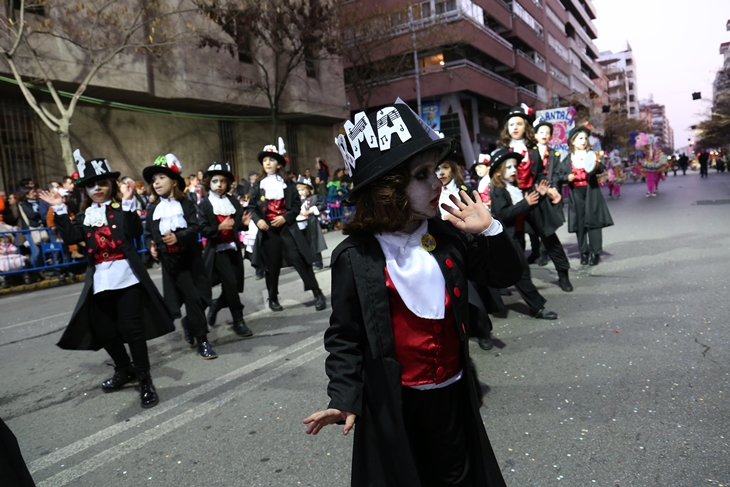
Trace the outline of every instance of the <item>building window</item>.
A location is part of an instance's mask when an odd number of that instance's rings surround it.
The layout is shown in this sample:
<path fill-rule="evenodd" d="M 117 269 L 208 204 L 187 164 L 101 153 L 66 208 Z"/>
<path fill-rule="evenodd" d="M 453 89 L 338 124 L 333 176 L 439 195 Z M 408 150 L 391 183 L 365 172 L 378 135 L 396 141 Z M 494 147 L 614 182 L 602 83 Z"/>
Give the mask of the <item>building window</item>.
<path fill-rule="evenodd" d="M 453 11 L 457 10 L 456 0 L 435 0 L 435 12 L 437 16 L 444 13 Z"/>
<path fill-rule="evenodd" d="M 551 65 L 550 68 L 550 74 L 553 78 L 562 83 L 568 86 L 569 86 L 569 79 L 567 75 L 560 70 L 555 67 L 556 66 Z"/>
<path fill-rule="evenodd" d="M 555 52 L 562 58 L 568 62 L 570 62 L 570 58 L 568 54 L 568 49 L 558 41 L 555 37 L 548 33 L 548 43 L 550 48 Z"/>
<path fill-rule="evenodd" d="M 432 71 L 440 69 L 445 65 L 444 56 L 442 52 L 435 54 L 419 58 L 419 68 L 426 71 Z"/>
<path fill-rule="evenodd" d="M 635 107 L 630 107 L 630 114 L 633 114 L 631 115 L 635 114 Z"/>
<path fill-rule="evenodd" d="M 24 7 L 25 12 L 42 16 L 45 16 L 45 12 L 43 4 L 39 2 L 30 2 L 31 6 L 26 4 L 25 9 Z M 12 4 L 14 10 L 19 10 L 21 6 L 21 0 L 11 0 Z"/>
<path fill-rule="evenodd" d="M 629 83 L 629 90 L 632 91 L 634 90 L 634 85 L 633 83 Z"/>
<path fill-rule="evenodd" d="M 544 38 L 544 27 L 521 6 L 517 1 L 512 2 L 512 7 L 513 15 L 520 18 L 523 21 L 531 28 L 535 31 L 540 38 Z"/>
<path fill-rule="evenodd" d="M 235 122 L 229 121 L 218 121 L 219 130 L 220 152 L 221 160 L 229 163 L 235 175 L 237 172 L 236 155 L 236 139 Z"/>
<path fill-rule="evenodd" d="M 547 15 L 547 17 L 562 31 L 564 31 L 565 27 L 564 23 L 561 20 L 555 12 L 554 12 L 548 5 L 546 9 Z"/>
<path fill-rule="evenodd" d="M 629 100 L 630 102 L 634 102 L 635 100 L 635 96 L 633 95 L 629 95 Z"/>

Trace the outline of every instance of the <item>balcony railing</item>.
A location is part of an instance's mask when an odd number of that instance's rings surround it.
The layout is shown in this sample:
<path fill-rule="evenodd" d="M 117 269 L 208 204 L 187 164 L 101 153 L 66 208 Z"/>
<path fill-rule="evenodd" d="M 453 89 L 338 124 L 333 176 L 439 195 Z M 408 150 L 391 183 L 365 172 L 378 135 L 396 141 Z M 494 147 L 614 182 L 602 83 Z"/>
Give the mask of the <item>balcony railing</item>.
<path fill-rule="evenodd" d="M 544 72 L 547 72 L 545 60 L 543 58 L 541 63 L 536 60 L 534 55 L 528 54 L 521 50 L 515 48 L 515 53 L 519 56 L 527 60 L 538 68 Z"/>
<path fill-rule="evenodd" d="M 547 98 L 545 96 L 541 96 L 538 94 L 526 88 L 522 87 L 516 87 L 516 91 L 532 97 L 543 102 L 547 102 Z"/>

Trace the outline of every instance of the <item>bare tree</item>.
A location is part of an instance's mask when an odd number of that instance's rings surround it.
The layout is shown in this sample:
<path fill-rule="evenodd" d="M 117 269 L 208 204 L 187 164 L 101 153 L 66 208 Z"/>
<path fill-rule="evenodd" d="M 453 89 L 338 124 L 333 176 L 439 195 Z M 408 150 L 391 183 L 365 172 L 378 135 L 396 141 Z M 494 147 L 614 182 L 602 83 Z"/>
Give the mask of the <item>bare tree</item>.
<path fill-rule="evenodd" d="M 271 141 L 275 140 L 278 133 L 282 104 L 290 81 L 304 66 L 305 70 L 315 69 L 316 64 L 334 52 L 337 26 L 336 19 L 337 0 L 196 0 L 201 12 L 215 25 L 222 29 L 223 33 L 212 30 L 199 30 L 200 45 L 224 50 L 256 66 L 259 77 L 246 89 L 251 93 L 264 96 L 268 104 L 271 118 Z"/>
<path fill-rule="evenodd" d="M 58 135 L 66 171 L 70 174 L 75 170 L 69 133 L 71 122 L 81 96 L 101 69 L 108 66 L 122 54 L 157 53 L 173 44 L 178 38 L 170 23 L 171 17 L 184 11 L 179 5 L 174 7 L 161 0 L 20 0 L 18 8 L 12 8 L 15 2 L 9 1 L 6 14 L 0 18 L 0 58 L 7 64 L 19 86 L 26 101 L 47 127 Z M 63 79 L 57 74 L 65 69 L 52 52 L 59 47 L 73 57 L 79 72 L 70 79 Z M 54 103 L 50 108 L 42 103 L 26 82 L 46 87 Z M 72 82 L 78 86 L 69 99 L 65 100 L 55 85 L 60 81 Z"/>

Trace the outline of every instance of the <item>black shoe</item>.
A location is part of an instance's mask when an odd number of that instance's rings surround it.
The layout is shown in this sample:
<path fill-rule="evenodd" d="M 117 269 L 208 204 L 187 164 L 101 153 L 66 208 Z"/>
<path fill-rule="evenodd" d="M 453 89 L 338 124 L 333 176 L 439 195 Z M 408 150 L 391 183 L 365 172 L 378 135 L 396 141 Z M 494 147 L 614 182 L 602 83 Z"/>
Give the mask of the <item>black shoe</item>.
<path fill-rule="evenodd" d="M 262 270 L 256 270 L 255 275 L 255 280 L 259 280 L 264 279 L 264 271 Z"/>
<path fill-rule="evenodd" d="M 213 300 L 209 308 L 207 315 L 207 322 L 209 327 L 214 327 L 216 323 L 217 319 L 217 314 L 219 310 L 218 305 L 218 300 Z"/>
<path fill-rule="evenodd" d="M 324 310 L 326 307 L 326 301 L 325 297 L 321 291 L 317 290 L 318 291 L 314 291 L 314 294 L 316 299 L 315 304 L 315 308 L 317 311 Z"/>
<path fill-rule="evenodd" d="M 550 311 L 546 311 L 545 308 L 542 308 L 532 315 L 535 319 L 554 320 L 558 318 L 558 315 L 554 312 Z"/>
<path fill-rule="evenodd" d="M 591 266 L 595 266 L 599 264 L 600 260 L 600 258 L 599 254 L 591 254 L 590 257 L 589 265 Z"/>
<path fill-rule="evenodd" d="M 159 398 L 154 387 L 149 371 L 138 373 L 140 389 L 141 408 L 150 408 L 155 406 L 159 402 Z"/>
<path fill-rule="evenodd" d="M 539 256 L 538 253 L 534 252 L 533 251 L 527 259 L 527 262 L 528 264 L 532 264 L 536 262 Z"/>
<path fill-rule="evenodd" d="M 493 340 L 492 340 L 491 336 L 487 338 L 481 338 L 478 340 L 478 344 L 481 349 L 486 351 L 491 350 L 494 346 Z"/>
<path fill-rule="evenodd" d="M 573 292 L 573 287 L 569 279 L 567 271 L 559 271 L 559 286 L 563 292 Z"/>
<path fill-rule="evenodd" d="M 197 348 L 197 352 L 200 357 L 206 360 L 216 359 L 218 357 L 216 353 L 212 348 L 208 341 L 198 342 Z"/>
<path fill-rule="evenodd" d="M 323 265 L 321 264 L 316 264 L 314 265 L 313 266 L 313 270 L 316 272 L 323 270 Z"/>
<path fill-rule="evenodd" d="M 181 321 L 181 326 L 183 330 L 183 336 L 184 340 L 186 341 L 191 348 L 195 346 L 195 339 L 190 333 L 187 323 L 187 317 L 183 317 Z"/>
<path fill-rule="evenodd" d="M 510 296 L 513 294 L 509 289 L 505 288 L 500 288 L 499 291 L 500 296 Z"/>
<path fill-rule="evenodd" d="M 115 367 L 115 371 L 113 377 L 104 381 L 102 384 L 102 389 L 105 393 L 114 391 L 120 389 L 126 384 L 136 379 L 135 374 L 131 365 L 124 367 Z"/>
<path fill-rule="evenodd" d="M 249 337 L 253 335 L 253 331 L 248 328 L 243 319 L 239 321 L 234 320 L 232 327 L 232 329 L 239 337 Z"/>
<path fill-rule="evenodd" d="M 582 253 L 581 256 L 580 264 L 583 265 L 587 265 L 589 261 L 589 254 L 587 253 Z"/>
<path fill-rule="evenodd" d="M 539 259 L 537 261 L 537 265 L 540 266 L 545 266 L 548 264 L 548 260 L 547 255 L 541 255 Z"/>
<path fill-rule="evenodd" d="M 274 300 L 270 299 L 268 301 L 269 308 L 273 311 L 276 312 L 283 311 L 283 307 L 279 304 L 278 300 Z"/>

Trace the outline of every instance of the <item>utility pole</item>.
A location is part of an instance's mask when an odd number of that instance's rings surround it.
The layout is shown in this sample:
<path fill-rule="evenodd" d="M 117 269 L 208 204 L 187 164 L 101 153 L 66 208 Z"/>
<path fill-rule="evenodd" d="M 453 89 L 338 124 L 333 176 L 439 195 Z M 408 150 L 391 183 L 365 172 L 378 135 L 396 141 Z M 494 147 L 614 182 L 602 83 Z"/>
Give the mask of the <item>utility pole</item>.
<path fill-rule="evenodd" d="M 413 7 L 411 4 L 408 11 L 409 18 L 409 22 L 411 26 L 412 35 L 413 51 L 413 59 L 415 71 L 415 81 L 417 104 L 417 108 L 418 116 L 421 117 L 421 103 L 420 80 L 420 70 L 418 62 L 418 58 L 416 38 L 416 31 L 413 13 Z"/>

